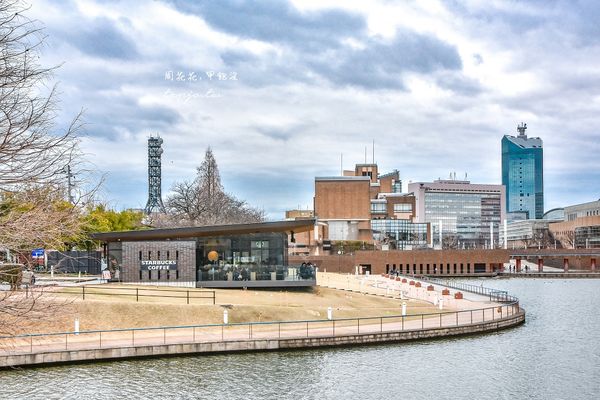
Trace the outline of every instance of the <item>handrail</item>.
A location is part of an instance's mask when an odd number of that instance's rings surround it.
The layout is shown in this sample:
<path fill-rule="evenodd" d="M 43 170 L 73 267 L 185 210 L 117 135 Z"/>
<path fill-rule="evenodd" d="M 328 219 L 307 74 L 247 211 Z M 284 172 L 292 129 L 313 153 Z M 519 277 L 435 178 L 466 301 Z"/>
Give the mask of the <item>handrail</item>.
<path fill-rule="evenodd" d="M 434 277 L 420 276 L 418 279 L 451 288 L 465 291 L 490 297 L 499 302 L 505 303 L 518 302 L 519 301 L 517 297 L 509 295 L 507 291 L 490 288 L 482 286 L 473 285 L 461 282 L 452 282 L 447 279 L 443 279 Z"/>
<path fill-rule="evenodd" d="M 0 339 L 10 339 L 35 337 L 54 336 L 101 333 L 141 331 L 163 330 L 170 329 L 180 329 L 243 326 L 294 324 L 319 323 L 341 322 L 367 320 L 375 319 L 380 320 L 404 318 L 405 319 L 422 319 L 426 317 L 450 315 L 469 312 L 476 312 L 488 310 L 497 310 L 499 306 L 492 306 L 483 308 L 464 310 L 439 312 L 437 313 L 427 313 L 403 315 L 360 317 L 336 318 L 332 320 L 326 319 L 302 320 L 278 321 L 248 322 L 243 322 L 223 324 L 212 324 L 190 325 L 171 326 L 132 328 L 122 328 L 106 330 L 91 330 L 75 332 L 67 332 L 45 333 L 27 334 L 8 336 L 0 336 Z M 505 304 L 501 307 L 518 306 L 518 300 Z"/>

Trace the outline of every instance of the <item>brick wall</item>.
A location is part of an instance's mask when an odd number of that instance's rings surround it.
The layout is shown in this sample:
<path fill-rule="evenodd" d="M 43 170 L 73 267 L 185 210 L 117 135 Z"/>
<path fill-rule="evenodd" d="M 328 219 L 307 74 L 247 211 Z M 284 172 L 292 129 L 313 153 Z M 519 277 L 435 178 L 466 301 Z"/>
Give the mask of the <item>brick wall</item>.
<path fill-rule="evenodd" d="M 485 273 L 491 273 L 500 269 L 503 263 L 509 263 L 509 250 L 446 250 L 442 251 L 432 250 L 397 251 L 358 251 L 353 254 L 300 257 L 290 256 L 289 260 L 290 264 L 310 261 L 316 264 L 322 272 L 325 268 L 329 272 L 354 273 L 356 265 L 370 265 L 372 274 L 385 273 L 388 266 L 391 271 L 395 267 L 405 273 L 412 273 L 416 269 L 416 274 L 445 275 L 469 275 L 475 273 L 475 264 L 485 264 Z"/>
<path fill-rule="evenodd" d="M 122 247 L 122 257 L 123 255 L 121 278 L 124 282 L 189 282 L 196 281 L 196 241 L 137 241 L 135 242 L 123 242 Z M 178 268 L 178 273 L 175 271 L 160 271 L 160 278 L 159 271 L 142 271 L 140 280 L 140 250 L 142 260 L 177 260 Z"/>

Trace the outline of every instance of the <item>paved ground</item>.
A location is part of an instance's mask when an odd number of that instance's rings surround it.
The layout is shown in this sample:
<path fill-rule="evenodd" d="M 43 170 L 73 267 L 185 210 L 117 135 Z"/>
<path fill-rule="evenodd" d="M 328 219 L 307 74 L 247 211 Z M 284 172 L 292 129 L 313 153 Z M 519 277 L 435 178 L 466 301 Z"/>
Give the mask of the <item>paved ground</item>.
<path fill-rule="evenodd" d="M 0 356 L 29 353 L 138 346 L 247 340 L 253 339 L 304 338 L 309 337 L 338 336 L 395 331 L 429 329 L 465 325 L 498 319 L 516 313 L 517 306 L 505 306 L 491 302 L 483 296 L 465 293 L 465 299 L 458 301 L 445 300 L 445 310 L 438 313 L 389 317 L 357 318 L 353 319 L 275 323 L 256 323 L 225 325 L 206 325 L 202 326 L 93 332 L 77 334 L 71 333 L 13 338 L 0 338 Z M 427 282 L 422 283 L 423 287 L 419 288 L 380 276 L 349 276 L 333 274 L 319 276 L 320 284 L 379 296 L 404 297 L 423 300 L 442 297 L 440 291 L 442 287 L 434 284 L 435 292 L 426 291 Z"/>

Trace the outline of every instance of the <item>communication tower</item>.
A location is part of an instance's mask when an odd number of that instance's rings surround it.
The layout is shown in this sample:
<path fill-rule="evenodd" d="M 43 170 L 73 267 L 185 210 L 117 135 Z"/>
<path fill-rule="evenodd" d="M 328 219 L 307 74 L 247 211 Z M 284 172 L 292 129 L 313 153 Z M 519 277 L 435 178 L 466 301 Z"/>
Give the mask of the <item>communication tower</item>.
<path fill-rule="evenodd" d="M 163 152 L 162 145 L 163 141 L 164 140 L 157 135 L 156 137 L 150 136 L 148 140 L 148 200 L 144 210 L 146 214 L 160 212 L 164 213 L 166 211 L 162 201 L 161 192 L 161 156 Z"/>

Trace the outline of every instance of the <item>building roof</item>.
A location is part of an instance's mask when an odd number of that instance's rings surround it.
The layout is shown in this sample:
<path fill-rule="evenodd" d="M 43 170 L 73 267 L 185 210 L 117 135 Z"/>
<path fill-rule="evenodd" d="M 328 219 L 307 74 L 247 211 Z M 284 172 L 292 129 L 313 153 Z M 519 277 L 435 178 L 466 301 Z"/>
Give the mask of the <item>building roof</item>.
<path fill-rule="evenodd" d="M 543 144 L 542 139 L 538 137 L 533 137 L 529 138 L 526 136 L 517 136 L 517 137 L 509 135 L 505 135 L 504 138 L 505 138 L 516 145 L 522 148 L 542 148 Z"/>
<path fill-rule="evenodd" d="M 329 177 L 315 177 L 315 181 L 365 181 L 369 181 L 372 179 L 368 176 L 331 176 Z"/>
<path fill-rule="evenodd" d="M 166 239 L 173 239 L 218 236 L 260 233 L 283 232 L 287 233 L 292 231 L 296 233 L 308 231 L 314 227 L 315 219 L 309 219 L 256 223 L 203 226 L 176 228 L 156 229 L 132 231 L 123 231 L 99 233 L 94 233 L 89 235 L 94 239 L 106 242 L 117 241 L 136 241 Z"/>

